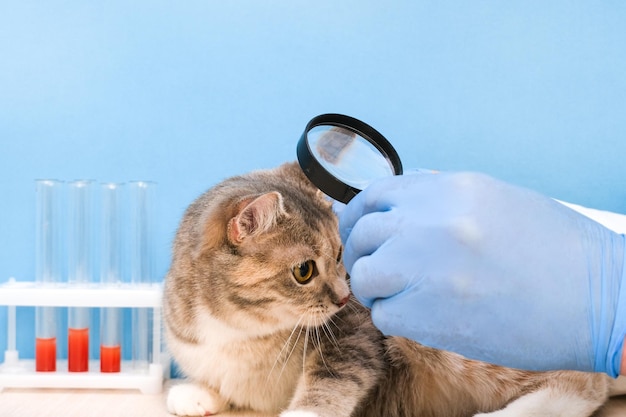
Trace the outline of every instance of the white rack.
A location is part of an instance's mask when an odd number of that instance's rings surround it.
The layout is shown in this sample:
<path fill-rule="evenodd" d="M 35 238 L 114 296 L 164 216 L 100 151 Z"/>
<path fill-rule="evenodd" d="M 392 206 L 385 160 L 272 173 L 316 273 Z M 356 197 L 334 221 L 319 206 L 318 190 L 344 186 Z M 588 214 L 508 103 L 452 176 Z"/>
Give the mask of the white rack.
<path fill-rule="evenodd" d="M 67 360 L 57 360 L 57 372 L 35 372 L 35 360 L 20 360 L 18 350 L 6 350 L 4 362 L 0 366 L 0 392 L 6 388 L 88 388 L 137 389 L 146 394 L 156 394 L 162 391 L 164 372 L 169 370 L 168 356 L 161 351 L 161 300 L 162 288 L 160 284 L 120 284 L 115 286 L 95 284 L 80 286 L 65 284 L 44 285 L 33 282 L 18 282 L 12 278 L 7 282 L 0 285 L 0 305 L 8 306 L 8 340 L 15 340 L 15 308 L 19 306 L 86 307 L 110 307 L 151 308 L 153 313 L 153 344 L 152 361 L 146 370 L 135 370 L 130 361 L 122 361 L 120 373 L 103 373 L 99 371 L 99 361 L 89 361 L 89 372 L 67 372 Z"/>

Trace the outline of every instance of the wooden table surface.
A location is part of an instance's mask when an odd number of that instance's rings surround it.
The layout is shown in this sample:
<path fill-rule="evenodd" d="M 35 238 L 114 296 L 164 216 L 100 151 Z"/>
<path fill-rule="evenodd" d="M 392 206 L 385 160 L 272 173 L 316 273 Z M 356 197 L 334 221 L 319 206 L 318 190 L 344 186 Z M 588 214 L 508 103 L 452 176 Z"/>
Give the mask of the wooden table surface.
<path fill-rule="evenodd" d="M 165 399 L 168 385 L 176 382 L 168 381 L 162 394 L 152 395 L 141 394 L 137 391 L 113 390 L 73 390 L 51 389 L 42 390 L 36 389 L 6 389 L 0 393 L 0 417 L 169 417 L 165 407 Z M 596 417 L 626 417 L 626 396 L 612 399 Z M 222 415 L 230 417 L 266 417 L 259 414 L 249 413 L 228 413 Z"/>

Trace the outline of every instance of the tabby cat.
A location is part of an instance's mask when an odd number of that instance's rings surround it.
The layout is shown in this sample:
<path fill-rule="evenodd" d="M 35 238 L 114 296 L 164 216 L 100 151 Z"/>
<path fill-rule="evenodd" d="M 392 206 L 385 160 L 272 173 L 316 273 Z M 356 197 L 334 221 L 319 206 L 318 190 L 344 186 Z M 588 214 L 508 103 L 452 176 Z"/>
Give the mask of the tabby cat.
<path fill-rule="evenodd" d="M 165 281 L 164 302 L 165 328 L 169 350 L 189 381 L 171 388 L 166 402 L 170 412 L 179 415 L 211 415 L 233 409 L 247 409 L 283 417 L 480 416 L 589 416 L 607 400 L 613 381 L 607 375 L 565 371 L 539 373 L 509 369 L 466 359 L 456 354 L 432 349 L 400 337 L 384 337 L 372 324 L 368 310 L 351 297 L 342 256 L 337 220 L 328 200 L 309 182 L 296 163 L 290 163 L 271 170 L 259 171 L 227 179 L 198 198 L 186 211 L 174 241 L 172 264 Z"/>

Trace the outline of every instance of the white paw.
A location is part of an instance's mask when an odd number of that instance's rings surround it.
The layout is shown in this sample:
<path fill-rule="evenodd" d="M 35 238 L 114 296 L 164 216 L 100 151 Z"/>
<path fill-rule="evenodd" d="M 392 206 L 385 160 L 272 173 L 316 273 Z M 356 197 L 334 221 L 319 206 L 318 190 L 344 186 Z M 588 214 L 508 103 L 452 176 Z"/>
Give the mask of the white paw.
<path fill-rule="evenodd" d="M 301 410 L 288 410 L 288 411 L 281 412 L 280 417 L 321 417 L 316 413 L 311 411 Z"/>
<path fill-rule="evenodd" d="M 216 414 L 226 408 L 227 402 L 218 394 L 211 390 L 203 388 L 194 384 L 179 384 L 171 387 L 167 397 L 167 408 L 170 413 L 180 416 L 206 416 Z"/>

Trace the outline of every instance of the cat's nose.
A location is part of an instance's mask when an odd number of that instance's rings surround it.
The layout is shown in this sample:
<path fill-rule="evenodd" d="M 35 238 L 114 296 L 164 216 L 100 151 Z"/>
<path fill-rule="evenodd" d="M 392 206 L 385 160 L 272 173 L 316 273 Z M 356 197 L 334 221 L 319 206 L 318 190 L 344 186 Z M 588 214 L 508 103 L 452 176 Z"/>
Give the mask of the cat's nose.
<path fill-rule="evenodd" d="M 334 304 L 341 308 L 342 307 L 348 303 L 350 297 L 349 295 L 337 301 L 334 301 Z"/>

